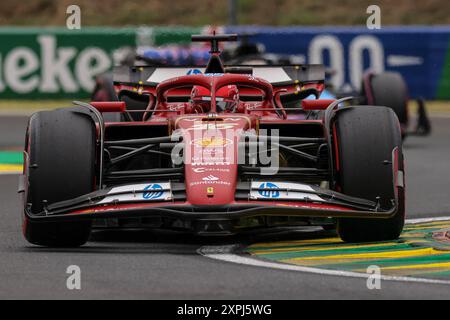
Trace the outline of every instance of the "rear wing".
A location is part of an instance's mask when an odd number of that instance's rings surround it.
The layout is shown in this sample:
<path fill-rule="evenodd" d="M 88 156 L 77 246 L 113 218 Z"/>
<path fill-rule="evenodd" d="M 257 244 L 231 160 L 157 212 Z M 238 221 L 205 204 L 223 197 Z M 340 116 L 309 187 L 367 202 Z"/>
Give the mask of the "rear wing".
<path fill-rule="evenodd" d="M 250 65 L 240 66 L 225 66 L 225 72 L 247 74 L 264 79 L 269 82 L 274 86 L 287 86 L 296 84 L 319 83 L 323 83 L 325 79 L 325 66 L 317 64 L 309 65 L 295 65 L 273 66 Z M 139 85 L 155 87 L 160 83 L 169 79 L 191 74 L 205 73 L 206 67 L 178 66 L 167 66 L 159 67 L 146 66 L 138 67 L 119 66 L 114 68 L 114 85 L 128 85 L 132 86 Z"/>

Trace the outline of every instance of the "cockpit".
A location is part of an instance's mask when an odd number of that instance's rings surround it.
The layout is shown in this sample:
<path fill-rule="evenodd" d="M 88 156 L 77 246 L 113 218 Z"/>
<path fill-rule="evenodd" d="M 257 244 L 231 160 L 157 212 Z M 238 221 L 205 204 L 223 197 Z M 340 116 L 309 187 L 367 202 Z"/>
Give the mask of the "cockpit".
<path fill-rule="evenodd" d="M 237 111 L 240 102 L 239 93 L 237 86 L 233 85 L 228 85 L 218 90 L 216 94 L 216 113 L 233 113 Z M 194 86 L 191 93 L 190 103 L 191 103 L 193 111 L 197 113 L 207 113 L 211 111 L 212 101 L 211 91 L 204 87 L 200 86 Z"/>

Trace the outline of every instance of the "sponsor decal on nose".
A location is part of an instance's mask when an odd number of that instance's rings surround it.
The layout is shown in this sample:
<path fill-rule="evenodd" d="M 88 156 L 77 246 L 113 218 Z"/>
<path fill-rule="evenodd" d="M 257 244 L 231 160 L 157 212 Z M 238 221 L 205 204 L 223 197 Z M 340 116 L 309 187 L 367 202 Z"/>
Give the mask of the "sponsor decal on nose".
<path fill-rule="evenodd" d="M 266 183 L 262 183 L 259 188 L 260 189 L 273 189 L 273 191 L 271 190 L 260 190 L 259 193 L 262 196 L 266 198 L 279 198 L 280 196 L 279 188 L 276 184 L 268 182 Z"/>
<path fill-rule="evenodd" d="M 205 181 L 218 181 L 219 179 L 218 177 L 211 175 L 208 176 L 203 178 L 202 180 Z"/>
<path fill-rule="evenodd" d="M 151 184 L 144 188 L 145 191 L 147 191 L 143 193 L 143 198 L 147 200 L 157 199 L 163 196 L 163 192 L 164 194 L 162 186 L 158 184 Z"/>

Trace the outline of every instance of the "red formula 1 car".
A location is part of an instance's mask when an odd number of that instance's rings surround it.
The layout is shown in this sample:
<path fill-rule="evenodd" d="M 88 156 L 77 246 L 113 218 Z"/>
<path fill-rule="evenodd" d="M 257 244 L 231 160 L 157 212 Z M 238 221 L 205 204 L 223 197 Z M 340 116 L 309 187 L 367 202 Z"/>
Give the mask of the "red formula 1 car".
<path fill-rule="evenodd" d="M 238 67 L 222 65 L 217 42 L 235 40 L 235 35 L 193 36 L 195 41 L 211 41 L 211 59 L 205 68 L 177 67 L 136 67 L 116 70 L 115 87 L 119 102 L 76 103 L 74 107 L 35 113 L 30 119 L 26 135 L 24 172 L 20 190 L 24 198 L 23 233 L 30 243 L 47 246 L 80 246 L 88 240 L 92 228 L 153 228 L 189 231 L 201 235 L 228 235 L 243 231 L 283 226 L 322 225 L 337 221 L 337 231 L 343 240 L 353 242 L 396 239 L 402 231 L 405 215 L 404 165 L 399 121 L 392 109 L 381 106 L 341 106 L 350 98 L 337 100 L 302 100 L 312 94 L 319 96 L 324 87 L 324 67 L 319 65 Z"/>

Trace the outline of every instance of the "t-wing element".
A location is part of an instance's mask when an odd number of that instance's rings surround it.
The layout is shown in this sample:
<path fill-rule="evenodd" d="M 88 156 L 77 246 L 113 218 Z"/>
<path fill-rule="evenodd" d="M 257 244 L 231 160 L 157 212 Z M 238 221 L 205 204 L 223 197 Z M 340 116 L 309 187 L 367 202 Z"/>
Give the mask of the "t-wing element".
<path fill-rule="evenodd" d="M 232 41 L 237 41 L 239 35 L 235 34 L 229 34 L 219 35 L 213 34 L 215 35 L 192 35 L 192 42 L 211 42 L 211 48 L 210 53 L 211 55 L 208 64 L 206 68 L 205 73 L 225 73 L 225 69 L 221 60 L 219 56 L 221 52 L 219 48 L 219 42 Z"/>
<path fill-rule="evenodd" d="M 238 39 L 238 35 L 236 34 L 227 34 L 219 35 L 213 34 L 215 35 L 192 35 L 192 42 L 208 42 L 208 40 L 211 44 L 211 49 L 210 53 L 213 54 L 220 54 L 221 52 L 219 48 L 219 42 L 228 42 L 237 41 Z"/>

